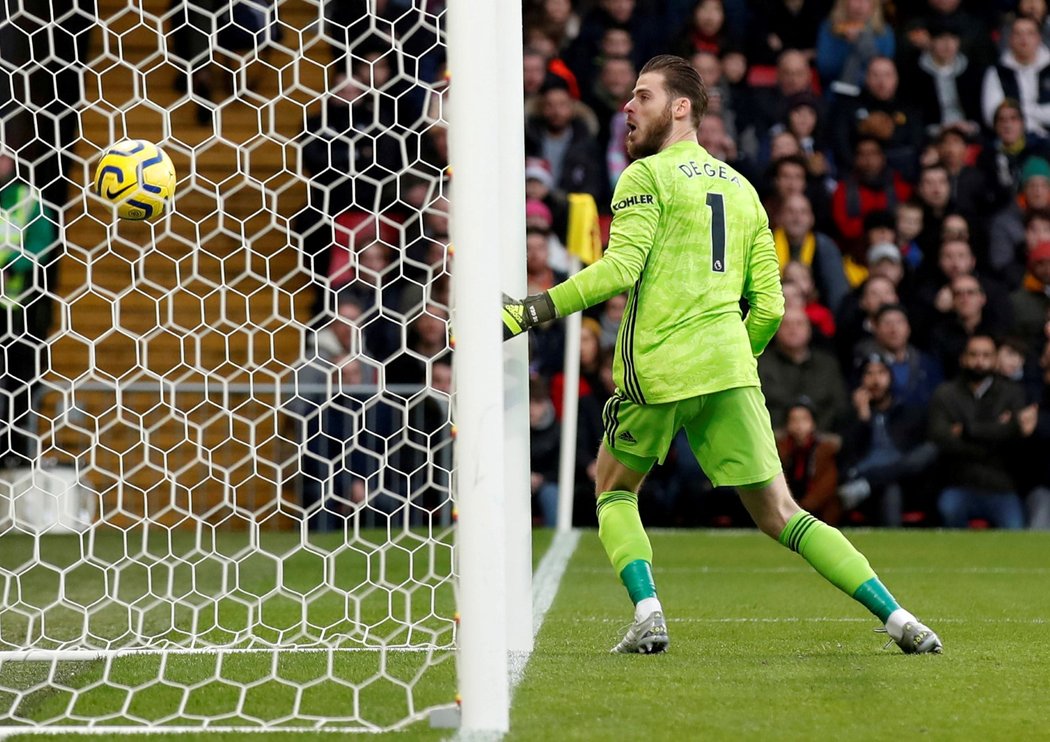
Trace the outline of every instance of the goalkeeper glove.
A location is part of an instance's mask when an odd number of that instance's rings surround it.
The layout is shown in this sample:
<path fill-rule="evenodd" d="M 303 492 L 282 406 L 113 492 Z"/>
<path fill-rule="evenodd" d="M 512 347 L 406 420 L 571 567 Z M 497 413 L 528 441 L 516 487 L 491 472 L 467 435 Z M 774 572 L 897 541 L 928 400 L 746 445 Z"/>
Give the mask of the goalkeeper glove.
<path fill-rule="evenodd" d="M 557 312 L 548 294 L 544 292 L 539 294 L 529 296 L 522 300 L 513 300 L 504 293 L 502 314 L 503 324 L 503 339 L 507 340 L 525 332 L 535 326 L 552 320 L 557 317 Z"/>

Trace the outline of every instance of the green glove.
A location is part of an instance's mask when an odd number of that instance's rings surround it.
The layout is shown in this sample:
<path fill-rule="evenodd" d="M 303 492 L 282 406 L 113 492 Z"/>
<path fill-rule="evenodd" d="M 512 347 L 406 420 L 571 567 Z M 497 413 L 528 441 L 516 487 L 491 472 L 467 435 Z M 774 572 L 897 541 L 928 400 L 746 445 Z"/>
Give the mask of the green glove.
<path fill-rule="evenodd" d="M 529 296 L 522 300 L 513 300 L 504 293 L 502 314 L 503 322 L 503 337 L 504 341 L 523 333 L 535 326 L 551 321 L 557 317 L 557 312 L 548 294 L 544 293 Z"/>

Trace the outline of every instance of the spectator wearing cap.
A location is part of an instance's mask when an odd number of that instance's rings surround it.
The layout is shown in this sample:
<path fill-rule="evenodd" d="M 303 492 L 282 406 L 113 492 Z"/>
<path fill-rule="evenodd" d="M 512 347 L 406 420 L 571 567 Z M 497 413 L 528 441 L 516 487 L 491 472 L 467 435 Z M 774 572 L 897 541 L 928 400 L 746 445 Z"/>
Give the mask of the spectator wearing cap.
<path fill-rule="evenodd" d="M 943 372 L 935 358 L 911 344 L 912 328 L 906 308 L 900 304 L 889 304 L 881 307 L 876 311 L 873 322 L 871 339 L 860 343 L 857 348 L 856 358 L 863 358 L 875 352 L 885 357 L 893 376 L 893 393 L 904 404 L 924 406 L 929 402 L 934 390 L 943 378 Z"/>
<path fill-rule="evenodd" d="M 1034 404 L 1025 408 L 1022 389 L 1016 384 L 994 374 L 997 346 L 993 337 L 977 334 L 969 338 L 960 360 L 960 376 L 938 387 L 930 403 L 929 437 L 940 449 L 940 483 L 942 488 L 938 500 L 943 525 L 950 528 L 966 528 L 974 518 L 984 519 L 997 528 L 1018 529 L 1024 526 L 1024 516 L 1011 461 L 1011 453 L 1035 430 L 1039 410 Z"/>
<path fill-rule="evenodd" d="M 1050 162 L 1041 157 L 1031 157 L 1022 164 L 1020 197 L 1012 200 L 992 217 L 989 224 L 988 255 L 988 265 L 995 274 L 1008 280 L 1008 267 L 1018 259 L 1017 247 L 1025 242 L 1025 218 L 1031 212 L 1050 210 Z"/>
<path fill-rule="evenodd" d="M 902 66 L 901 97 L 919 111 L 927 134 L 935 135 L 946 126 L 959 127 L 970 135 L 979 134 L 982 119 L 981 92 L 984 70 L 979 64 L 972 63 L 966 54 L 960 51 L 960 35 L 957 25 L 949 20 L 937 19 L 928 26 L 929 42 L 914 64 Z"/>
<path fill-rule="evenodd" d="M 868 275 L 885 277 L 899 287 L 904 275 L 903 259 L 899 248 L 892 242 L 878 242 L 870 247 L 867 254 Z"/>
<path fill-rule="evenodd" d="M 841 254 L 833 240 L 825 234 L 815 231 L 815 218 L 808 198 L 799 192 L 787 196 L 781 203 L 777 227 L 772 232 L 782 275 L 789 262 L 798 261 L 810 269 L 813 282 L 820 297 L 833 314 L 837 312 L 849 289 L 843 267 Z"/>
<path fill-rule="evenodd" d="M 837 493 L 845 510 L 858 510 L 864 519 L 895 528 L 902 524 L 902 512 L 905 501 L 915 501 L 922 490 L 922 476 L 930 470 L 937 457 L 937 448 L 925 440 L 927 420 L 925 407 L 904 404 L 893 392 L 893 377 L 889 360 L 876 353 L 862 357 L 858 363 L 858 383 L 851 396 L 851 408 L 843 429 L 840 471 L 844 474 Z"/>
<path fill-rule="evenodd" d="M 965 274 L 952 279 L 949 288 L 952 298 L 952 308 L 950 312 L 942 315 L 936 323 L 932 333 L 931 352 L 939 361 L 947 378 L 954 378 L 959 370 L 959 360 L 965 348 L 968 338 L 977 334 L 999 336 L 1009 328 L 996 324 L 985 312 L 987 298 L 978 278 L 971 274 Z"/>
<path fill-rule="evenodd" d="M 556 272 L 567 273 L 569 268 L 569 258 L 567 250 L 553 229 L 553 217 L 551 211 L 544 202 L 536 199 L 527 199 L 525 208 L 526 228 L 533 228 L 545 231 L 548 236 L 548 266 Z"/>
<path fill-rule="evenodd" d="M 806 397 L 800 397 L 791 404 L 787 411 L 785 428 L 776 435 L 777 448 L 791 492 L 803 509 L 815 515 L 825 522 L 835 524 L 841 516 L 841 507 L 836 496 L 838 477 L 836 457 L 840 447 L 840 439 L 816 425 L 816 407 L 814 402 Z"/>
<path fill-rule="evenodd" d="M 568 223 L 568 205 L 566 193 L 555 189 L 553 176 L 547 162 L 539 157 L 527 157 L 525 165 L 525 191 L 527 201 L 533 200 L 541 202 L 549 209 L 552 219 L 551 230 L 563 240 L 566 236 Z"/>
<path fill-rule="evenodd" d="M 1010 296 L 1011 305 L 1013 310 L 1013 321 L 1012 334 L 1026 341 L 1034 348 L 1041 348 L 1047 341 L 1046 329 L 1050 320 L 1050 242 L 1043 242 L 1029 250 L 1027 258 L 1027 270 L 1021 287 L 1015 290 Z"/>
<path fill-rule="evenodd" d="M 839 97 L 832 113 L 832 138 L 836 161 L 844 163 L 850 160 L 852 143 L 860 136 L 876 138 L 881 144 L 888 164 L 909 180 L 913 179 L 923 138 L 922 116 L 899 95 L 899 77 L 896 65 L 890 57 L 879 56 L 872 59 L 867 69 L 863 87 L 857 97 Z"/>
<path fill-rule="evenodd" d="M 1025 130 L 1023 114 L 1019 102 L 1009 98 L 1004 100 L 996 107 L 993 117 L 992 134 L 979 153 L 976 165 L 984 174 L 993 208 L 999 209 L 1016 197 L 1021 179 L 1022 166 L 1032 155 L 1050 159 L 1050 145 L 1044 138 Z"/>
<path fill-rule="evenodd" d="M 548 80 L 541 93 L 540 113 L 527 118 L 525 129 L 526 155 L 530 157 L 540 157 L 548 162 L 555 188 L 566 193 L 579 192 L 592 194 L 601 204 L 605 199 L 607 188 L 603 159 L 593 133 L 582 118 L 577 115 L 575 102 L 562 82 Z"/>
<path fill-rule="evenodd" d="M 853 259 L 857 264 L 863 264 L 867 246 L 864 240 L 864 217 L 874 211 L 893 211 L 898 203 L 904 202 L 911 196 L 912 190 L 899 173 L 888 166 L 881 142 L 877 137 L 865 134 L 859 136 L 855 145 L 852 170 L 839 184 L 832 197 L 832 217 L 842 240 L 840 244 L 845 255 Z"/>
<path fill-rule="evenodd" d="M 873 241 L 867 253 L 867 273 L 869 277 L 884 278 L 892 282 L 899 297 L 899 302 L 907 306 L 909 317 L 913 322 L 912 342 L 923 348 L 927 347 L 929 329 L 926 314 L 922 311 L 923 307 L 916 300 L 916 287 L 914 274 L 909 270 L 902 253 L 893 237 L 887 236 Z M 878 230 L 872 230 L 873 235 Z"/>
<path fill-rule="evenodd" d="M 1013 20 L 1007 48 L 1000 57 L 998 62 L 986 71 L 982 89 L 982 107 L 986 124 L 991 126 L 996 108 L 1006 97 L 1020 101 L 1027 129 L 1044 136 L 1050 133 L 1050 50 L 1042 44 L 1039 28 L 1031 18 L 1019 16 Z"/>
<path fill-rule="evenodd" d="M 799 396 L 806 396 L 813 400 L 816 412 L 817 426 L 824 430 L 832 429 L 845 411 L 846 399 L 841 375 L 833 355 L 812 346 L 812 327 L 808 317 L 802 307 L 794 307 L 785 310 L 785 314 L 771 347 L 758 358 L 759 373 L 774 427 L 781 427 L 785 424 L 789 407 Z"/>

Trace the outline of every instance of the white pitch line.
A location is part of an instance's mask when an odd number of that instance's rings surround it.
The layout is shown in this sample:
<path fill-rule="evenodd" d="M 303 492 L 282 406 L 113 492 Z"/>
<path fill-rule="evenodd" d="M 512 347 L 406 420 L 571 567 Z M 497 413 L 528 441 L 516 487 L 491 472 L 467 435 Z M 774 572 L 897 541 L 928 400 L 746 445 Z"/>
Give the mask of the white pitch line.
<path fill-rule="evenodd" d="M 556 595 L 563 575 L 580 539 L 580 531 L 575 529 L 556 533 L 549 548 L 543 557 L 533 577 L 532 593 L 533 615 L 533 638 L 537 636 Z M 531 652 L 517 652 L 512 654 L 509 665 L 511 695 L 522 680 Z"/>
<path fill-rule="evenodd" d="M 134 726 L 56 726 L 46 727 L 0 727 L 0 739 L 18 735 L 49 736 L 71 734 L 96 736 L 100 735 L 123 736 L 147 736 L 161 734 L 192 734 L 196 735 L 214 733 L 251 734 L 291 733 L 296 734 L 376 734 L 382 731 L 363 728 L 350 728 L 328 727 L 323 728 L 303 727 L 246 727 L 158 726 L 154 727 Z"/>

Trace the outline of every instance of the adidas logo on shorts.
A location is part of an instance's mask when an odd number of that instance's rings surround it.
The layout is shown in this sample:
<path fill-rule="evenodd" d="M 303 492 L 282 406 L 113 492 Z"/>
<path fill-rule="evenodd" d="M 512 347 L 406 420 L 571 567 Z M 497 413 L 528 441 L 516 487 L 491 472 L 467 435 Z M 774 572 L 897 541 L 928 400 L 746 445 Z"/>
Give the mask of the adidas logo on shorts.
<path fill-rule="evenodd" d="M 629 431 L 624 431 L 617 436 L 617 440 L 621 441 L 628 444 L 634 444 L 638 442 Z"/>

